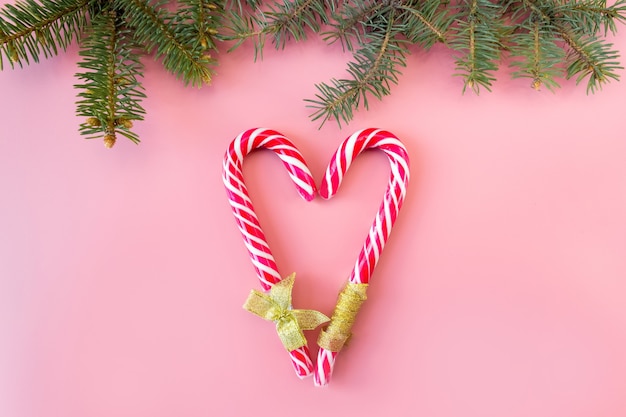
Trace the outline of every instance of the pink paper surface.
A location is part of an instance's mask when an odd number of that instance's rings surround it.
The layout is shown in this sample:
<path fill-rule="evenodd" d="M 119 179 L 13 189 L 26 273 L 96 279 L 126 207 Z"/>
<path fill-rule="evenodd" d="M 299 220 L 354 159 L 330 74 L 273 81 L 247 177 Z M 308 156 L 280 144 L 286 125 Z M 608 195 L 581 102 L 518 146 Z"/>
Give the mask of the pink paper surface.
<path fill-rule="evenodd" d="M 410 56 L 399 86 L 341 130 L 330 122 L 318 131 L 302 99 L 314 97 L 314 84 L 344 75 L 347 55 L 314 39 L 279 52 L 267 50 L 264 61 L 253 64 L 250 46 L 222 56 L 212 87 L 188 90 L 150 59 L 146 59 L 147 120 L 136 125 L 143 142 L 138 146 L 120 139 L 111 151 L 76 134 L 80 120 L 74 116 L 77 49 L 38 65 L 0 73 L 0 374 L 0 416 L 10 417 L 139 417 L 384 415 L 438 417 L 626 417 L 626 140 L 624 136 L 625 81 L 609 84 L 595 96 L 567 81 L 556 94 L 531 90 L 527 80 L 511 80 L 503 69 L 492 93 L 461 95 L 462 81 L 454 76 L 454 61 L 444 48 Z M 359 315 L 351 345 L 339 356 L 330 386 L 314 389 L 312 379 L 298 380 L 272 326 L 240 308 L 251 288 L 260 288 L 233 218 L 221 183 L 221 161 L 228 144 L 240 131 L 257 125 L 277 129 L 297 143 L 318 182 L 333 151 L 353 130 L 373 126 L 390 130 L 404 141 L 412 158 L 412 177 L 405 205 L 371 282 L 370 297 Z M 244 172 L 258 213 L 282 274 L 297 273 L 293 305 L 330 314 L 342 282 L 346 281 L 385 188 L 389 165 L 383 153 L 371 152 L 356 160 L 336 198 L 306 203 L 299 198 L 280 161 L 271 153 L 257 153 L 245 161 Z M 621 53 L 626 52 L 626 28 L 614 41 Z M 308 333 L 313 356 L 317 332 Z"/>

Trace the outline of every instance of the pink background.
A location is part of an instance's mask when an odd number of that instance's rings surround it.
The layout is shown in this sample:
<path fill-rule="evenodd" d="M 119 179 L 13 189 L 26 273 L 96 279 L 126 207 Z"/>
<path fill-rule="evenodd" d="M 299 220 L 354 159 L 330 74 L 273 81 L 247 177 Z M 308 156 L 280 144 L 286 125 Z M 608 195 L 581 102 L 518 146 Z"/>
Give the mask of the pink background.
<path fill-rule="evenodd" d="M 77 50 L 23 70 L 0 72 L 0 232 L 0 415 L 8 417 L 81 417 L 262 416 L 409 415 L 432 417 L 626 417 L 626 142 L 623 129 L 626 81 L 610 84 L 591 97 L 568 81 L 557 94 L 533 92 L 526 80 L 510 80 L 503 69 L 492 93 L 462 95 L 450 53 L 443 49 L 413 54 L 392 96 L 375 103 L 341 131 L 330 122 L 319 132 L 302 100 L 314 96 L 314 83 L 342 76 L 348 56 L 315 40 L 279 52 L 267 51 L 263 62 L 253 64 L 251 47 L 222 56 L 213 87 L 187 90 L 156 63 L 146 59 L 147 120 L 137 125 L 141 146 L 122 140 L 110 151 L 99 141 L 86 141 L 77 134 L 78 119 L 74 115 Z M 373 125 L 391 130 L 407 144 L 412 160 L 412 178 L 405 206 L 372 281 L 370 297 L 357 321 L 353 343 L 340 355 L 330 387 L 314 389 L 312 380 L 297 380 L 272 327 L 240 308 L 250 289 L 259 287 L 226 200 L 220 177 L 222 156 L 230 140 L 243 129 L 257 126 L 276 128 L 297 142 L 318 181 L 332 152 L 350 132 Z M 306 204 L 298 197 L 277 157 L 261 152 L 246 160 L 245 173 L 260 217 L 281 271 L 298 273 L 294 304 L 330 313 L 340 285 L 345 281 L 383 193 L 389 167 L 384 155 L 373 152 L 356 161 L 336 199 Z M 614 42 L 623 54 L 626 50 L 626 27 Z M 309 337 L 315 353 L 314 331 Z"/>

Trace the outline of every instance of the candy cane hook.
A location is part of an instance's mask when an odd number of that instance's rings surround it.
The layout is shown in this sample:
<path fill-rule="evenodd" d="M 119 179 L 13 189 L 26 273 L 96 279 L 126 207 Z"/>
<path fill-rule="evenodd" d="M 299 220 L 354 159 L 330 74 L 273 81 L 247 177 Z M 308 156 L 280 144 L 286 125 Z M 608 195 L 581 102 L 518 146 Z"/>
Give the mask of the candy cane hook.
<path fill-rule="evenodd" d="M 330 331 L 336 321 L 342 321 L 342 314 L 350 314 L 353 321 L 360 305 L 365 299 L 365 290 L 389 236 L 405 197 L 409 176 L 409 158 L 406 149 L 399 139 L 388 131 L 377 129 L 364 129 L 353 134 L 345 140 L 334 155 L 326 171 L 320 190 L 320 195 L 328 200 L 337 192 L 344 176 L 353 161 L 364 151 L 370 149 L 380 149 L 387 155 L 391 166 L 390 180 L 382 202 L 349 278 L 349 284 L 341 294 L 330 325 L 326 329 Z M 315 386 L 325 386 L 329 382 L 337 356 L 349 334 L 350 324 L 340 339 L 329 342 L 324 339 L 324 330 L 317 341 L 320 345 L 314 377 Z M 348 309 L 357 310 L 350 313 L 340 311 L 341 298 L 348 299 Z"/>
<path fill-rule="evenodd" d="M 308 201 L 314 198 L 316 191 L 315 183 L 302 155 L 289 140 L 279 133 L 269 129 L 258 128 L 247 130 L 236 137 L 229 146 L 224 158 L 223 169 L 223 179 L 231 207 L 258 278 L 263 289 L 267 291 L 282 279 L 255 212 L 243 179 L 242 166 L 244 158 L 255 149 L 267 149 L 273 151 L 282 161 L 301 196 Z M 299 348 L 289 351 L 290 357 L 296 373 L 300 378 L 306 377 L 312 373 L 313 367 L 308 347 L 305 345 Z"/>

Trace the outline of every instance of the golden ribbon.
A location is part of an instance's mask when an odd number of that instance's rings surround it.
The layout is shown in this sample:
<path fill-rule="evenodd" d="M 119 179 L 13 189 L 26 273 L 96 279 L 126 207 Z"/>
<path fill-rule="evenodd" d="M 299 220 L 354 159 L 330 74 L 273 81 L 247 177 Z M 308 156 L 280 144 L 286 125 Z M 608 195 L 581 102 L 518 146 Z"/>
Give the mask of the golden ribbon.
<path fill-rule="evenodd" d="M 330 320 L 327 316 L 320 312 L 313 310 L 294 310 L 291 305 L 292 297 L 292 291 L 295 279 L 295 272 L 272 286 L 268 294 L 253 289 L 244 304 L 243 308 L 252 313 L 266 320 L 272 321 L 276 323 L 276 330 L 285 348 L 289 351 L 291 351 L 306 345 L 307 343 L 302 330 L 312 330 L 324 323 Z"/>
<path fill-rule="evenodd" d="M 351 336 L 351 329 L 361 306 L 367 298 L 366 292 L 369 284 L 354 284 L 349 282 L 340 293 L 329 325 L 321 331 L 318 340 L 318 345 L 326 350 L 338 353 L 347 342 Z"/>

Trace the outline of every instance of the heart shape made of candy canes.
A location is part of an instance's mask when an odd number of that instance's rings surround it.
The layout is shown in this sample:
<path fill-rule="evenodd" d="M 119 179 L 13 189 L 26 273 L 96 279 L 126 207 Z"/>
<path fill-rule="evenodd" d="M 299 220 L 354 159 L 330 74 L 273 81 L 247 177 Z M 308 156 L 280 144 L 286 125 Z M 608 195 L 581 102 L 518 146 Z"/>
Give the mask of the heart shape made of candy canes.
<path fill-rule="evenodd" d="M 263 128 L 245 130 L 231 142 L 224 157 L 223 178 L 230 204 L 261 286 L 266 293 L 253 290 L 243 307 L 264 318 L 275 322 L 279 336 L 288 351 L 297 375 L 302 378 L 314 373 L 314 381 L 317 386 L 328 385 L 338 353 L 350 336 L 350 331 L 360 307 L 366 298 L 367 286 L 390 234 L 405 197 L 409 176 L 409 158 L 405 147 L 395 135 L 382 129 L 368 128 L 354 133 L 343 142 L 333 156 L 325 172 L 319 193 L 324 199 L 330 199 L 336 194 L 344 176 L 353 161 L 364 151 L 370 149 L 380 149 L 387 155 L 391 166 L 389 182 L 381 204 L 345 287 L 340 293 L 329 325 L 320 332 L 318 357 L 315 368 L 302 331 L 312 329 L 329 318 L 310 310 L 293 310 L 291 303 L 291 291 L 294 275 L 282 279 L 255 212 L 244 182 L 242 168 L 244 158 L 255 149 L 267 149 L 273 151 L 282 161 L 301 196 L 307 201 L 313 200 L 316 193 L 315 182 L 303 157 L 291 141 L 277 131 Z"/>

